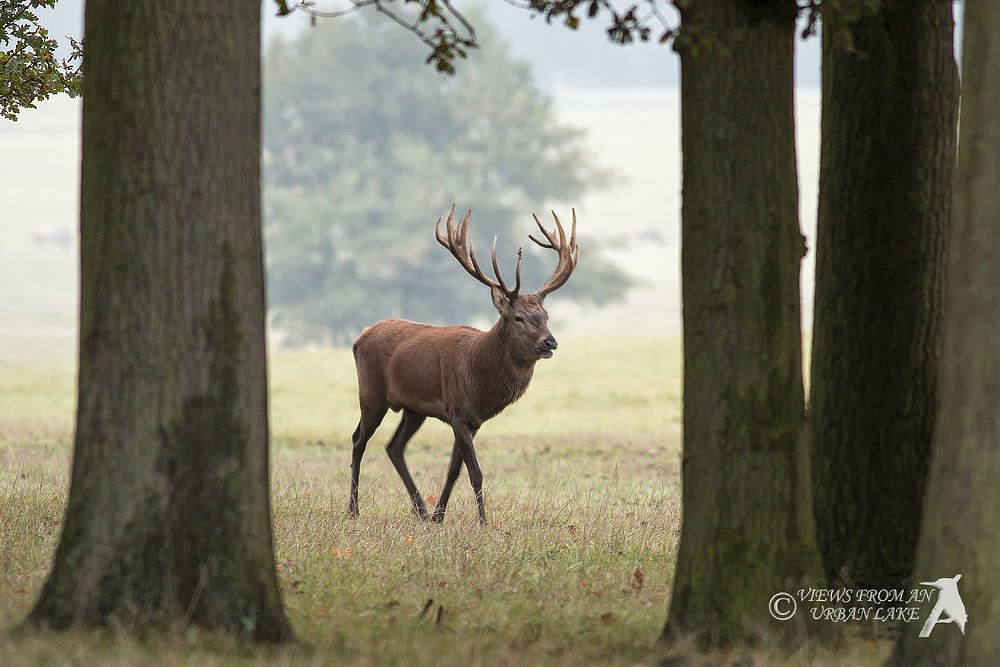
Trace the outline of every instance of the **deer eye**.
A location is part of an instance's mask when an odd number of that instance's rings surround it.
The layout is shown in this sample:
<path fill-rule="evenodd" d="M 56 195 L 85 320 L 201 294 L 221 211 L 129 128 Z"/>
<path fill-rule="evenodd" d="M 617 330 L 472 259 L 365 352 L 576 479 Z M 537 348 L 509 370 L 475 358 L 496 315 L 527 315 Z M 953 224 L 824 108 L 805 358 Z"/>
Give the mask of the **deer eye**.
<path fill-rule="evenodd" d="M 523 318 L 520 316 L 515 316 L 514 319 L 515 322 L 523 322 Z"/>

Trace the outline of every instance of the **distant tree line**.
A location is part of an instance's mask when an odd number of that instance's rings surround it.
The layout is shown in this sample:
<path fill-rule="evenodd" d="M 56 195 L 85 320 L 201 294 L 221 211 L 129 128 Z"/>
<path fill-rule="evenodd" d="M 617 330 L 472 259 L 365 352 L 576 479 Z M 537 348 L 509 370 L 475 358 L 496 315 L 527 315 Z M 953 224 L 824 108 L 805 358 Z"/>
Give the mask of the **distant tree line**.
<path fill-rule="evenodd" d="M 558 122 L 550 100 L 534 86 L 528 65 L 513 60 L 492 27 L 476 13 L 478 52 L 451 77 L 441 76 L 423 64 L 425 49 L 418 40 L 402 38 L 393 24 L 362 17 L 322 22 L 290 41 L 275 38 L 265 55 L 264 201 L 269 297 L 272 321 L 292 343 L 308 341 L 350 342 L 364 326 L 382 318 L 399 316 L 437 323 L 480 322 L 495 315 L 487 294 L 457 271 L 449 255 L 434 240 L 434 223 L 452 204 L 474 208 L 470 234 L 485 257 L 496 233 L 500 262 L 513 263 L 518 246 L 525 247 L 524 284 L 529 291 L 551 273 L 551 259 L 526 239 L 535 226 L 530 214 L 551 218 L 545 206 L 557 206 L 568 220 L 570 209 L 588 189 L 601 186 L 611 176 L 588 155 L 583 132 Z M 602 258 L 593 240 L 585 241 L 579 270 L 560 297 L 599 305 L 622 297 L 631 282 L 623 271 Z M 587 219 L 581 215 L 581 231 L 586 235 Z"/>

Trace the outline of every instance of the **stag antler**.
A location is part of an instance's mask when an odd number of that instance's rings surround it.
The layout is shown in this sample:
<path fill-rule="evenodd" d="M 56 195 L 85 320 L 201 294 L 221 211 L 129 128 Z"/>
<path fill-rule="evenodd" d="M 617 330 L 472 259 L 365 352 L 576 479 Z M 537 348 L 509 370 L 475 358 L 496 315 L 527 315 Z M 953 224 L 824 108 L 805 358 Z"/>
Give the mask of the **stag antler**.
<path fill-rule="evenodd" d="M 558 239 L 555 232 L 548 231 L 534 214 L 533 215 L 537 225 L 548 242 L 542 242 L 529 234 L 529 238 L 541 247 L 556 250 L 559 256 L 558 264 L 552 275 L 535 294 L 543 300 L 546 295 L 562 286 L 567 280 L 575 268 L 578 260 L 579 250 L 576 241 L 576 220 L 575 209 L 572 209 L 572 230 L 568 245 L 565 232 L 557 215 L 552 211 L 555 222 Z"/>
<path fill-rule="evenodd" d="M 518 295 L 521 284 L 522 249 L 518 248 L 518 259 L 516 271 L 516 283 L 513 289 L 509 288 L 502 277 L 498 264 L 496 253 L 497 239 L 495 235 L 492 250 L 492 264 L 497 280 L 495 281 L 485 275 L 479 265 L 473 248 L 469 245 L 467 250 L 467 230 L 471 215 L 471 208 L 467 213 L 456 229 L 454 223 L 455 204 L 453 204 L 446 223 L 447 236 L 441 236 L 440 229 L 441 217 L 437 223 L 435 229 L 435 235 L 438 242 L 450 251 L 455 258 L 468 273 L 485 285 L 502 290 L 509 300 L 513 301 Z"/>

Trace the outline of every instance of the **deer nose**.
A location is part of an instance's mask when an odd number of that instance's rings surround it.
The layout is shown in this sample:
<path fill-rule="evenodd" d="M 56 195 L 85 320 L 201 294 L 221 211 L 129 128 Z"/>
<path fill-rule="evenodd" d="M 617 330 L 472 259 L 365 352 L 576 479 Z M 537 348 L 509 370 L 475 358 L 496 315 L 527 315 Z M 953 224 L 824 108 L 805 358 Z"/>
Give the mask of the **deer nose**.
<path fill-rule="evenodd" d="M 558 344 L 555 338 L 550 336 L 544 340 L 543 343 L 548 350 L 554 350 L 558 348 Z"/>

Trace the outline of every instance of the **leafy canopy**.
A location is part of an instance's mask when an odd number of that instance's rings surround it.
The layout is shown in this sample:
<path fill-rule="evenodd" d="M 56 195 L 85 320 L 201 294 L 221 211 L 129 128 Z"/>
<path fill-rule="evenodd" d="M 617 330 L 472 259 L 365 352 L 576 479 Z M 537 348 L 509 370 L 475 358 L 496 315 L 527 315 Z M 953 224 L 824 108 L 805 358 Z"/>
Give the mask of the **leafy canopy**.
<path fill-rule="evenodd" d="M 59 44 L 40 23 L 36 10 L 55 7 L 56 0 L 0 0 L 0 72 L 0 116 L 16 122 L 20 110 L 36 107 L 34 103 L 60 93 L 68 93 L 72 98 L 80 94 L 82 53 L 80 43 L 68 36 L 73 51 L 68 59 L 59 60 L 55 54 Z"/>
<path fill-rule="evenodd" d="M 264 150 L 265 222 L 271 319 L 296 342 L 318 340 L 349 341 L 370 322 L 396 316 L 438 323 L 485 321 L 495 316 L 487 289 L 467 275 L 434 239 L 434 223 L 456 201 L 461 212 L 473 207 L 470 238 L 487 265 L 493 233 L 498 236 L 498 260 L 512 278 L 517 247 L 525 246 L 524 291 L 536 289 L 555 267 L 555 255 L 527 241 L 533 211 L 551 227 L 545 202 L 572 202 L 608 178 L 586 156 L 581 131 L 558 124 L 550 102 L 535 89 L 527 65 L 515 61 L 482 16 L 476 18 L 480 47 L 452 77 L 442 77 L 424 65 L 426 50 L 417 40 L 401 39 L 397 27 L 382 19 L 322 21 L 293 41 L 274 40 L 265 57 L 265 127 Z M 557 295 L 598 304 L 620 297 L 628 285 L 627 277 L 594 252 L 593 244 L 584 238 L 580 268 Z M 569 224 L 569 205 L 562 205 L 560 219 Z"/>

